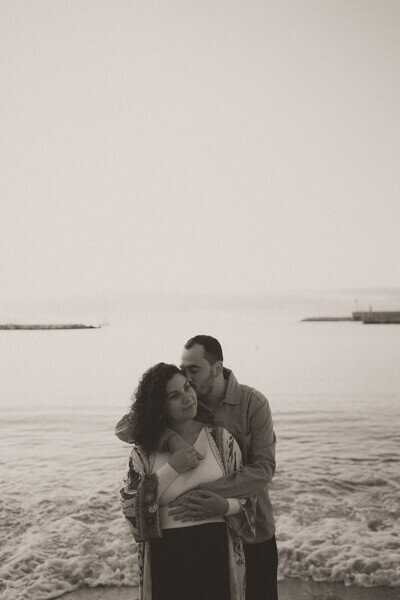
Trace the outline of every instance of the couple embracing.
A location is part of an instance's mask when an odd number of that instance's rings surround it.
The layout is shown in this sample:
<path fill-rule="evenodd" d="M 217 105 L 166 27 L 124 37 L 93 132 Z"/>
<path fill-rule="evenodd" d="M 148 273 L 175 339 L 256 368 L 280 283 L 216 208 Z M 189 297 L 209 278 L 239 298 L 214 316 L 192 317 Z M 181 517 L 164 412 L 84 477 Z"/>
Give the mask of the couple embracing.
<path fill-rule="evenodd" d="M 116 434 L 121 440 L 133 444 L 126 475 L 120 492 L 123 512 L 138 545 L 140 600 L 277 600 L 277 552 L 272 508 L 267 488 L 275 471 L 275 438 L 269 404 L 265 397 L 255 389 L 238 383 L 232 371 L 223 367 L 223 355 L 220 343 L 211 336 L 199 335 L 190 339 L 185 345 L 180 369 L 174 365 L 160 363 L 147 370 L 136 389 L 131 410 L 117 425 Z"/>

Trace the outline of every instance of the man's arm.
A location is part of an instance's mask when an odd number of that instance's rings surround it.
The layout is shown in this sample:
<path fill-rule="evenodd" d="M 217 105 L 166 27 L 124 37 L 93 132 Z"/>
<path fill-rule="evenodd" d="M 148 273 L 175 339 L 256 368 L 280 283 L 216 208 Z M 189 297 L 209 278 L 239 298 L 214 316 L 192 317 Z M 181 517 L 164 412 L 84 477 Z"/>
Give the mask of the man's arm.
<path fill-rule="evenodd" d="M 255 396 L 253 411 L 250 420 L 250 436 L 242 436 L 242 445 L 249 443 L 249 447 L 242 450 L 243 460 L 247 462 L 242 469 L 228 474 L 212 482 L 200 484 L 199 488 L 203 490 L 209 490 L 225 498 L 241 498 L 249 496 L 259 491 L 269 484 L 275 471 L 275 444 L 276 440 L 274 432 L 270 408 L 268 402 L 264 396 L 258 392 L 253 392 Z M 204 513 L 198 505 L 196 515 L 193 511 L 194 507 L 187 504 L 191 499 L 191 491 L 177 499 L 169 505 L 173 510 L 169 513 L 179 516 L 199 516 Z"/>
<path fill-rule="evenodd" d="M 134 443 L 134 422 L 135 417 L 132 411 L 122 417 L 115 427 L 115 434 L 120 440 L 130 444 Z M 169 448 L 172 452 L 187 444 L 176 432 L 168 428 L 165 428 L 161 436 L 157 446 L 157 450 L 163 451 Z M 169 442 L 171 438 L 174 438 L 174 444 L 171 443 L 171 449 Z"/>
<path fill-rule="evenodd" d="M 275 447 L 276 441 L 270 408 L 268 402 L 259 392 L 253 393 L 258 401 L 250 418 L 250 437 L 249 448 L 242 448 L 244 465 L 243 469 L 226 475 L 213 482 L 201 484 L 199 489 L 206 489 L 217 493 L 225 498 L 249 496 L 261 490 L 270 483 L 274 474 L 276 465 L 275 458 Z"/>
<path fill-rule="evenodd" d="M 130 444 L 134 443 L 133 436 L 133 425 L 131 420 L 131 412 L 124 415 L 117 424 L 115 428 L 115 435 L 122 441 Z"/>
<path fill-rule="evenodd" d="M 166 427 L 162 433 L 156 447 L 160 452 L 168 450 L 172 453 L 184 447 L 191 448 L 184 439 L 173 430 Z M 134 415 L 132 411 L 122 417 L 122 418 L 117 424 L 115 428 L 115 434 L 120 440 L 130 444 L 134 443 Z M 197 461 L 203 459 L 202 455 L 195 450 Z"/>
<path fill-rule="evenodd" d="M 226 517 L 231 527 L 236 530 L 239 535 L 250 541 L 255 536 L 255 517 L 257 501 L 256 493 L 246 497 L 226 499 L 214 492 L 204 489 L 197 489 L 183 494 L 174 502 L 169 505 L 173 509 L 168 512 L 175 520 L 190 521 L 197 521 L 207 517 L 222 516 Z M 242 468 L 242 455 L 238 444 L 233 435 L 223 428 L 219 428 L 218 437 L 218 447 L 226 473 L 232 473 Z"/>

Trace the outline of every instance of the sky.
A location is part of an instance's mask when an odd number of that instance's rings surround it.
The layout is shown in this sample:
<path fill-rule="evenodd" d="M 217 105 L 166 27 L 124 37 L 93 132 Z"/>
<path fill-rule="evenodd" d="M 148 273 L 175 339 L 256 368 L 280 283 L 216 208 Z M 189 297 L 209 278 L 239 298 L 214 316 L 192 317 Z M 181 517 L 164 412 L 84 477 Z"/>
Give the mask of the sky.
<path fill-rule="evenodd" d="M 0 282 L 3 298 L 27 298 L 142 293 L 267 293 L 279 290 L 400 287 L 400 76 L 400 3 L 396 0 L 201 0 L 140 0 L 2 0 L 0 7 L 0 49 L 1 71 L 0 201 L 1 205 Z"/>

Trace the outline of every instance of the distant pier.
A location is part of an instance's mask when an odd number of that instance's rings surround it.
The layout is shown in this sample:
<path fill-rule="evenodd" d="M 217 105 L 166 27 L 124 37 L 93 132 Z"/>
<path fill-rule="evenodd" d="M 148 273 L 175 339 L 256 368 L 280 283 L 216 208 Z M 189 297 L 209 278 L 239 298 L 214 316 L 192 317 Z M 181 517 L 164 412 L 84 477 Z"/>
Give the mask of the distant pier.
<path fill-rule="evenodd" d="M 349 321 L 353 321 L 355 320 L 351 317 L 312 317 L 308 318 L 302 319 L 302 322 L 336 322 Z"/>
<path fill-rule="evenodd" d="M 361 313 L 361 319 L 364 324 L 400 324 L 400 311 L 371 311 L 369 312 Z"/>
<path fill-rule="evenodd" d="M 0 330 L 54 330 L 77 329 L 96 329 L 102 327 L 99 325 L 73 324 L 0 324 Z"/>
<path fill-rule="evenodd" d="M 358 311 L 352 313 L 353 320 L 358 321 L 363 321 L 364 317 L 364 315 L 368 314 L 368 312 L 364 312 Z"/>
<path fill-rule="evenodd" d="M 364 324 L 400 324 L 400 311 L 373 311 L 371 310 L 363 312 L 359 311 L 353 312 L 351 317 L 313 317 L 302 319 L 302 322 L 325 322 L 358 321 Z"/>

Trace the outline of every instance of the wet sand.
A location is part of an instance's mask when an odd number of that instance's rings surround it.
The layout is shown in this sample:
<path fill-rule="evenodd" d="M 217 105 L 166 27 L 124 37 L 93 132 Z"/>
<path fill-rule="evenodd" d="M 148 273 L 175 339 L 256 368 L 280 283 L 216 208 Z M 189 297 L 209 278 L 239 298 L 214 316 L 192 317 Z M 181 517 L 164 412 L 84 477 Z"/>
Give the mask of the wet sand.
<path fill-rule="evenodd" d="M 400 588 L 377 587 L 365 588 L 354 586 L 347 587 L 340 583 L 319 583 L 312 581 L 302 581 L 298 579 L 291 578 L 287 578 L 278 584 L 279 594 L 279 600 L 399 600 L 400 596 Z M 95 588 L 85 588 L 64 595 L 62 599 L 69 600 L 137 600 L 138 596 L 138 588 L 134 587 L 97 587 Z"/>

